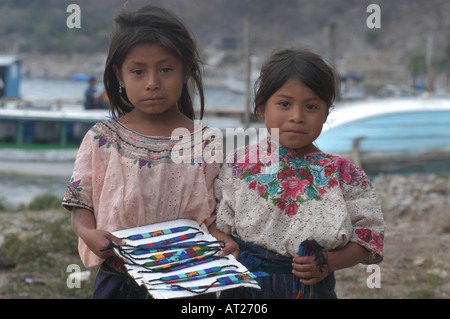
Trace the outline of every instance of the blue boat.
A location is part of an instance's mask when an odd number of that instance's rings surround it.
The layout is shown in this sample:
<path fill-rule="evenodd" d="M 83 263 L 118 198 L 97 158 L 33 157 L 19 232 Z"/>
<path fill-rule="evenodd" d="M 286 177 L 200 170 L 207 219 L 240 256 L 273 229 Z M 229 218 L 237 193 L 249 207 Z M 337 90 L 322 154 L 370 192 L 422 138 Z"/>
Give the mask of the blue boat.
<path fill-rule="evenodd" d="M 409 170 L 425 171 L 428 164 L 439 165 L 441 170 L 450 172 L 450 100 L 444 99 L 417 99 L 376 100 L 357 103 L 339 105 L 332 111 L 321 135 L 316 142 L 318 147 L 325 152 L 342 155 L 350 158 L 368 170 L 376 169 L 382 171 L 398 171 L 402 166 Z"/>
<path fill-rule="evenodd" d="M 95 123 L 106 119 L 109 113 L 105 110 L 77 112 L 75 111 L 63 111 L 39 109 L 33 109 L 0 109 L 0 149 L 10 148 L 17 149 L 59 149 L 78 148 L 84 136 L 91 126 Z"/>
<path fill-rule="evenodd" d="M 108 110 L 70 111 L 64 111 L 28 108 L 24 109 L 8 108 L 0 108 L 0 174 L 8 174 L 33 176 L 68 176 L 73 169 L 73 165 L 79 146 L 87 131 L 97 122 L 105 120 L 110 116 Z"/>

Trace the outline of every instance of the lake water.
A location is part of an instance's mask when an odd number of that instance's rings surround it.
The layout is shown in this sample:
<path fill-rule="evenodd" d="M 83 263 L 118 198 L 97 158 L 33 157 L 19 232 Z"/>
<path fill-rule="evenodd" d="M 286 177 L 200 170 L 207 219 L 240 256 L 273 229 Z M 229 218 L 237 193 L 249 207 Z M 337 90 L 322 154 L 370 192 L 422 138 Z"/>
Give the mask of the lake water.
<path fill-rule="evenodd" d="M 44 100 L 71 99 L 84 99 L 84 93 L 88 86 L 87 82 L 53 79 L 23 79 L 21 85 L 21 97 L 26 100 Z M 244 108 L 245 104 L 245 95 L 232 92 L 222 87 L 204 87 L 205 101 L 205 107 L 216 108 Z M 96 85 L 99 92 L 103 92 L 103 83 Z M 198 105 L 197 99 L 195 104 Z"/>
<path fill-rule="evenodd" d="M 51 193 L 62 198 L 64 194 L 66 186 L 69 180 L 64 177 L 56 177 L 50 178 L 38 177 L 40 178 L 21 176 L 10 176 L 0 175 L 0 202 L 7 207 L 14 207 L 20 204 L 28 204 L 37 196 L 48 193 Z"/>

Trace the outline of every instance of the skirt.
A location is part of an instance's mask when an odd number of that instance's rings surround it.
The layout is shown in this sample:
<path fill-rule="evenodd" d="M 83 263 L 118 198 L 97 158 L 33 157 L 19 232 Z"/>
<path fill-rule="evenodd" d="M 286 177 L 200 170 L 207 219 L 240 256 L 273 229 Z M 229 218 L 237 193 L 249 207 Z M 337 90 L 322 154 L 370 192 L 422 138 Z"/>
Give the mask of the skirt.
<path fill-rule="evenodd" d="M 101 264 L 94 284 L 93 295 L 93 299 L 145 299 L 150 296 L 144 286 L 139 286 L 134 279 L 129 276 L 124 267 L 123 261 L 116 257 L 110 257 Z"/>
<path fill-rule="evenodd" d="M 234 238 L 240 247 L 239 261 L 251 272 L 257 271 L 266 272 L 271 276 L 256 279 L 261 288 L 261 290 L 251 288 L 243 287 L 223 291 L 220 296 L 221 299 L 292 299 L 293 295 L 294 279 L 292 272 L 292 258 L 279 255 L 260 246 L 245 242 L 237 238 Z M 331 272 L 326 278 L 314 285 L 318 299 L 336 299 L 335 288 L 335 279 L 334 272 Z"/>

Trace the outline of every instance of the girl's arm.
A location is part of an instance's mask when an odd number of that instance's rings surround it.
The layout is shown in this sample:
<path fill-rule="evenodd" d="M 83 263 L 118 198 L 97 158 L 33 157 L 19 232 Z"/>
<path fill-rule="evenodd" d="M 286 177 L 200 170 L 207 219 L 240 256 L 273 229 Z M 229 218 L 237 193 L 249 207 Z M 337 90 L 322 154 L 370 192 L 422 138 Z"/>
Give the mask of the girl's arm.
<path fill-rule="evenodd" d="M 301 283 L 308 285 L 314 284 L 324 279 L 331 272 L 341 269 L 351 267 L 366 260 L 370 253 L 367 249 L 355 243 L 351 242 L 342 248 L 334 251 L 327 252 L 328 268 L 325 264 L 321 269 L 317 266 L 313 256 L 295 256 L 293 259 L 293 274 L 300 278 Z"/>
<path fill-rule="evenodd" d="M 94 214 L 90 211 L 86 209 L 80 208 L 73 208 L 72 213 L 72 226 L 77 234 L 84 242 L 92 252 L 102 259 L 106 259 L 107 257 L 114 256 L 114 252 L 112 249 L 104 250 L 107 248 L 111 241 L 115 242 L 117 244 L 122 245 L 126 243 L 117 237 L 106 231 L 96 229 L 96 224 Z"/>
<path fill-rule="evenodd" d="M 238 244 L 234 241 L 232 237 L 220 231 L 216 228 L 216 223 L 215 221 L 209 226 L 208 230 L 212 236 L 213 236 L 218 240 L 224 241 L 225 245 L 225 247 L 219 252 L 219 256 L 225 256 L 229 254 L 233 254 L 233 256 L 237 259 L 238 259 L 239 253 L 239 248 Z"/>

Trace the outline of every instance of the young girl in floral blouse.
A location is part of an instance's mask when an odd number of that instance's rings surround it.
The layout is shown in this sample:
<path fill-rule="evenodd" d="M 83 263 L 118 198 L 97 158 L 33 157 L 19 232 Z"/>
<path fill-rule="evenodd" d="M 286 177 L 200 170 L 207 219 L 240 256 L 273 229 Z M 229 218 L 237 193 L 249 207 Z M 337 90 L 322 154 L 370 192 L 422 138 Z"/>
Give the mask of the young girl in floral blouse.
<path fill-rule="evenodd" d="M 240 261 L 251 270 L 268 272 L 272 275 L 261 280 L 262 291 L 240 288 L 224 292 L 222 298 L 293 298 L 293 280 L 298 278 L 303 285 L 314 285 L 318 298 L 336 298 L 334 271 L 361 263 L 378 263 L 383 257 L 384 221 L 374 188 L 364 172 L 347 159 L 324 153 L 313 144 L 321 132 L 336 96 L 337 76 L 333 69 L 319 56 L 308 51 L 298 50 L 284 50 L 272 55 L 262 68 L 255 97 L 255 114 L 264 119 L 270 137 L 258 144 L 236 149 L 227 159 L 215 184 L 215 190 L 218 201 L 216 226 L 218 230 L 233 237 L 239 245 Z M 298 256 L 299 245 L 306 240 L 315 240 L 323 249 L 324 264 L 318 264 L 314 256 Z M 273 157 L 277 148 L 279 157 Z"/>
<path fill-rule="evenodd" d="M 195 43 L 190 33 L 178 19 L 166 10 L 149 6 L 134 12 L 122 12 L 116 19 L 116 26 L 113 32 L 104 75 L 104 80 L 114 118 L 95 124 L 86 135 L 79 149 L 72 177 L 65 194 L 63 205 L 72 212 L 72 225 L 79 237 L 79 254 L 86 267 L 101 265 L 94 287 L 94 298 L 143 298 L 147 294 L 125 273 L 123 264 L 108 247 L 111 241 L 122 245 L 123 241 L 112 235 L 114 231 L 182 218 L 193 219 L 206 229 L 211 224 L 216 202 L 213 191 L 213 182 L 220 169 L 219 164 L 205 162 L 200 152 L 208 145 L 214 144 L 213 129 L 194 126 L 194 111 L 188 81 L 192 80 L 198 89 L 203 113 L 203 91 L 199 60 Z M 178 151 L 172 152 L 179 142 L 190 151 L 183 155 Z M 172 138 L 172 132 L 185 132 L 182 138 Z M 180 155 L 174 161 L 173 154 Z"/>

